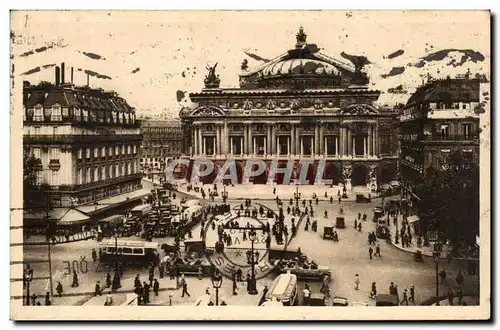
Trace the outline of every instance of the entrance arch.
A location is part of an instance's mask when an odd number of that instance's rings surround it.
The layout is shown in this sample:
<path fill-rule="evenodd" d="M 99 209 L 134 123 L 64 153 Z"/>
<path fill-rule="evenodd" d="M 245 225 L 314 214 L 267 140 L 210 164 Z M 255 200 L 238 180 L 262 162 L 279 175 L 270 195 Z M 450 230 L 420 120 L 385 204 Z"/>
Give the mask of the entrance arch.
<path fill-rule="evenodd" d="M 201 177 L 200 176 L 200 181 L 204 184 L 212 184 L 215 180 L 217 176 L 219 168 L 217 164 L 214 164 L 213 169 L 210 173 Z M 205 171 L 207 167 L 207 165 L 205 164 L 201 164 L 200 167 L 200 171 Z"/>
<path fill-rule="evenodd" d="M 364 186 L 367 184 L 368 180 L 369 171 L 368 167 L 364 164 L 360 164 L 358 165 L 354 165 L 352 170 L 351 179 L 351 184 L 353 187 L 356 186 Z"/>
<path fill-rule="evenodd" d="M 332 162 L 327 162 L 325 165 L 322 177 L 324 181 L 325 180 L 332 180 L 332 184 L 334 185 L 338 185 L 341 179 L 341 174 L 339 166 Z"/>
<path fill-rule="evenodd" d="M 392 165 L 386 165 L 381 169 L 380 176 L 380 182 L 383 183 L 388 183 L 396 179 L 396 175 L 397 173 L 396 168 Z"/>

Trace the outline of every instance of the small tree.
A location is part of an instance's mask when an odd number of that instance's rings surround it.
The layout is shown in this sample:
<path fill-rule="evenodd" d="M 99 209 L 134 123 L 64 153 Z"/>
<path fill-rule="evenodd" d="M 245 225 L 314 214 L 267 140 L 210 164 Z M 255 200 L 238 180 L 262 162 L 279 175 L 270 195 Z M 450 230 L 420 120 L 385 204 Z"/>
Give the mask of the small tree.
<path fill-rule="evenodd" d="M 421 198 L 414 203 L 420 218 L 423 231 L 436 230 L 439 234 L 440 240 L 450 240 L 454 249 L 458 249 L 462 244 L 471 245 L 475 244 L 475 238 L 479 231 L 479 167 L 474 160 L 460 152 L 455 152 L 446 159 L 442 169 L 429 171 L 425 179 L 416 186 L 416 193 Z"/>

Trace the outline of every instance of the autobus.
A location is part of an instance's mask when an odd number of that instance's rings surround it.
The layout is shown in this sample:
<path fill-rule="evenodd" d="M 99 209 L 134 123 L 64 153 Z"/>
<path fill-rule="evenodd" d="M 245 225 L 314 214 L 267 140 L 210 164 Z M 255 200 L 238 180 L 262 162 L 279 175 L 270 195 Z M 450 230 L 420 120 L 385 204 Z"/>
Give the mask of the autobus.
<path fill-rule="evenodd" d="M 116 262 L 128 265 L 143 266 L 147 266 L 151 264 L 158 264 L 159 256 L 158 250 L 159 246 L 159 242 L 147 242 L 131 240 L 108 239 L 101 242 L 100 241 L 99 248 L 102 252 L 102 256 L 100 260 L 100 263 L 112 265 Z"/>
<path fill-rule="evenodd" d="M 134 207 L 130 212 L 132 216 L 137 216 L 141 218 L 145 216 L 151 212 L 152 210 L 152 205 L 148 204 L 144 204 Z"/>
<path fill-rule="evenodd" d="M 298 297 L 297 276 L 288 272 L 285 274 L 281 274 L 274 280 L 265 296 L 265 301 L 277 301 L 281 302 L 285 306 L 295 306 L 298 302 Z"/>

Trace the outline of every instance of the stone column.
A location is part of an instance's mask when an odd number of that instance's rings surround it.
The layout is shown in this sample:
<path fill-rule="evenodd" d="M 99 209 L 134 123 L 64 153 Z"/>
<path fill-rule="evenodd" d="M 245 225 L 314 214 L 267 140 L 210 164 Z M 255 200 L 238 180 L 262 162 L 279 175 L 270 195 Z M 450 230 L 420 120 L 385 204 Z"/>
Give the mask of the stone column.
<path fill-rule="evenodd" d="M 352 136 L 350 128 L 346 128 L 347 132 L 347 150 L 345 154 L 351 156 L 352 154 Z"/>
<path fill-rule="evenodd" d="M 377 156 L 379 155 L 379 137 L 378 126 L 378 122 L 375 127 L 374 142 L 374 155 Z"/>
<path fill-rule="evenodd" d="M 368 153 L 368 144 L 367 137 L 363 137 L 363 144 L 364 148 L 363 153 L 364 157 L 366 157 Z"/>
<path fill-rule="evenodd" d="M 252 138 L 253 142 L 252 144 L 252 148 L 253 148 L 251 153 L 252 155 L 256 154 L 256 148 L 257 150 L 256 146 L 256 142 L 255 138 Z"/>
<path fill-rule="evenodd" d="M 320 145 L 318 154 L 321 155 L 326 155 L 326 152 L 327 148 L 325 147 L 326 143 L 325 144 L 324 130 L 323 123 L 321 123 L 319 129 L 319 139 Z"/>
<path fill-rule="evenodd" d="M 230 154 L 233 155 L 233 140 L 232 136 L 229 140 L 230 144 Z"/>
<path fill-rule="evenodd" d="M 372 126 L 370 123 L 368 130 L 368 142 L 367 140 L 368 148 L 368 156 L 372 156 Z"/>
<path fill-rule="evenodd" d="M 335 139 L 335 145 L 336 143 L 335 153 L 337 156 L 340 155 L 339 148 L 339 136 L 336 136 Z"/>
<path fill-rule="evenodd" d="M 342 127 L 340 127 L 339 132 L 339 148 L 337 152 L 340 155 L 338 156 L 343 156 L 344 154 L 345 139 L 345 135 L 344 128 Z"/>
<path fill-rule="evenodd" d="M 198 127 L 198 154 L 200 155 L 204 154 L 203 150 L 204 148 L 202 136 L 201 127 Z"/>
<path fill-rule="evenodd" d="M 300 147 L 300 129 L 297 125 L 295 128 L 295 146 L 296 154 L 302 155 L 302 149 Z"/>
<path fill-rule="evenodd" d="M 291 151 L 290 151 L 292 155 L 296 155 L 295 140 L 295 132 L 296 128 L 293 124 L 291 127 L 290 140 L 291 147 L 290 145 L 290 147 Z"/>
<path fill-rule="evenodd" d="M 268 147 L 267 149 L 268 139 L 267 137 L 264 137 L 264 155 L 267 155 Z"/>
<path fill-rule="evenodd" d="M 216 128 L 216 140 L 215 142 L 216 146 L 215 150 L 215 154 L 218 155 L 221 153 L 220 148 L 220 136 L 221 138 L 220 130 L 220 126 L 217 125 Z"/>
<path fill-rule="evenodd" d="M 245 124 L 243 126 L 244 129 L 243 142 L 242 154 L 244 155 L 248 154 L 248 126 L 249 125 Z"/>
<path fill-rule="evenodd" d="M 320 143 L 319 138 L 319 126 L 317 125 L 315 125 L 314 143 L 314 147 L 313 152 L 314 155 L 318 155 L 320 153 L 319 148 Z"/>
<path fill-rule="evenodd" d="M 301 140 L 299 137 L 300 141 L 300 151 L 301 155 L 304 155 L 304 151 L 303 138 Z"/>
<path fill-rule="evenodd" d="M 193 127 L 193 138 L 192 149 L 193 155 L 198 155 L 198 140 L 197 127 Z"/>
<path fill-rule="evenodd" d="M 290 156 L 290 149 L 291 151 L 290 146 L 290 138 L 288 135 L 287 140 L 287 155 Z"/>
<path fill-rule="evenodd" d="M 240 155 L 242 156 L 244 153 L 245 143 L 244 145 L 245 136 L 245 134 L 242 138 L 241 136 L 240 143 L 240 153 L 241 151 Z"/>
<path fill-rule="evenodd" d="M 224 132 L 222 141 L 223 143 L 223 153 L 226 154 L 227 154 L 229 150 L 229 146 L 228 145 L 229 141 L 228 130 L 227 123 L 224 123 Z"/>
<path fill-rule="evenodd" d="M 273 127 L 271 127 L 271 152 L 274 156 L 275 155 L 277 154 L 276 141 L 276 129 L 273 125 Z"/>
<path fill-rule="evenodd" d="M 271 154 L 272 153 L 271 142 L 271 128 L 270 124 L 267 124 L 267 131 L 266 148 L 266 154 L 269 153 Z"/>
<path fill-rule="evenodd" d="M 250 155 L 254 154 L 253 146 L 252 129 L 252 123 L 248 124 L 248 147 L 247 154 Z"/>

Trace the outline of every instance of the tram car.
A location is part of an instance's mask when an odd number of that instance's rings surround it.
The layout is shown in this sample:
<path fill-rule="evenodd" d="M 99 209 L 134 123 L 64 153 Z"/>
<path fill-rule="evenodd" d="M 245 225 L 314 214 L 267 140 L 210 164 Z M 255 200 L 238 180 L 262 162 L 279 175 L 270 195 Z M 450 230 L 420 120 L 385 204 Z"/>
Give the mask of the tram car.
<path fill-rule="evenodd" d="M 100 259 L 100 264 L 104 264 L 112 267 L 117 262 L 126 266 L 139 267 L 147 267 L 152 264 L 157 265 L 159 262 L 158 242 L 147 242 L 131 240 L 110 239 L 108 240 L 104 240 L 98 245 L 102 252 L 102 256 Z"/>

